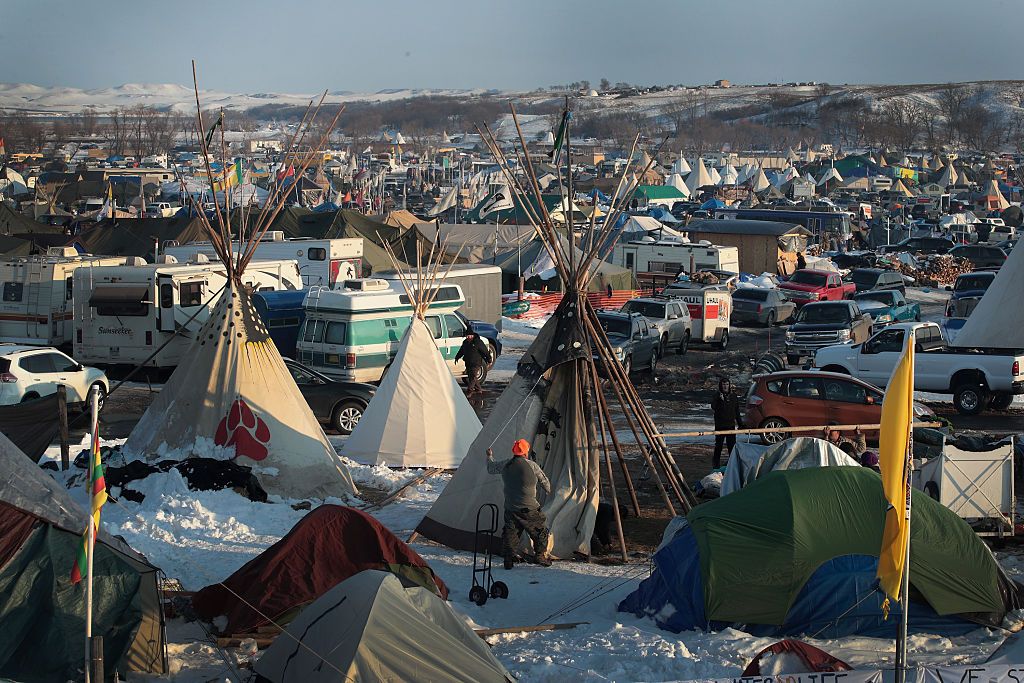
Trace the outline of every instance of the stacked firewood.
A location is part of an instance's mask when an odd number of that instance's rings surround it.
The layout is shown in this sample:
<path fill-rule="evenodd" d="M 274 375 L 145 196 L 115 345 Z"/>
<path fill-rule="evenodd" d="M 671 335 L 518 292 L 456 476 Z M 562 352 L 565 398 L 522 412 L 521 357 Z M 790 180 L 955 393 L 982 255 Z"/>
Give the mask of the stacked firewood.
<path fill-rule="evenodd" d="M 944 255 L 929 255 L 918 258 L 916 267 L 908 265 L 895 258 L 889 265 L 905 275 L 913 278 L 918 286 L 944 286 L 953 283 L 957 276 L 973 270 L 973 266 L 968 259 Z"/>

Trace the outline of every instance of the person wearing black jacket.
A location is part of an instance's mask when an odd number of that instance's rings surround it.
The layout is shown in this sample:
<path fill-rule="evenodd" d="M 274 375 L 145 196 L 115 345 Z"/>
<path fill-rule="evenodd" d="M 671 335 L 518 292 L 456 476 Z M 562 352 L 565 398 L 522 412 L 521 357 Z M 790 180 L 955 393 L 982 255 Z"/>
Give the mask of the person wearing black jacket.
<path fill-rule="evenodd" d="M 711 402 L 714 418 L 715 430 L 732 430 L 743 426 L 742 419 L 740 414 L 739 397 L 733 392 L 730 380 L 722 378 L 719 383 L 719 388 Z M 735 445 L 737 436 L 731 435 L 716 435 L 712 466 L 714 470 L 721 466 L 721 454 L 724 445 L 729 453 Z"/>
<path fill-rule="evenodd" d="M 491 360 L 490 353 L 488 346 L 472 329 L 467 329 L 464 340 L 455 357 L 456 362 L 463 358 L 466 367 L 467 377 L 467 393 L 472 394 L 482 392 L 482 388 L 480 384 L 480 379 L 483 375 L 483 371 L 489 364 Z"/>

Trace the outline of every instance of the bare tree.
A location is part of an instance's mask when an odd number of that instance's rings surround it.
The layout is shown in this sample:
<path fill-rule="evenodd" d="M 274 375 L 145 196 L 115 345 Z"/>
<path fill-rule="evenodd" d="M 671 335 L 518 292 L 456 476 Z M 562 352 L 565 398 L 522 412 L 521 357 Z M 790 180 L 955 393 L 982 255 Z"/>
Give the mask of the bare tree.
<path fill-rule="evenodd" d="M 973 94 L 971 88 L 960 84 L 948 83 L 939 90 L 938 97 L 938 106 L 946 121 L 946 142 L 952 144 L 957 138 L 962 121 L 965 106 Z"/>
<path fill-rule="evenodd" d="M 980 104 L 967 105 L 962 109 L 959 127 L 961 139 L 969 146 L 980 151 L 994 151 L 1002 139 L 1003 131 L 998 118 L 992 111 Z"/>

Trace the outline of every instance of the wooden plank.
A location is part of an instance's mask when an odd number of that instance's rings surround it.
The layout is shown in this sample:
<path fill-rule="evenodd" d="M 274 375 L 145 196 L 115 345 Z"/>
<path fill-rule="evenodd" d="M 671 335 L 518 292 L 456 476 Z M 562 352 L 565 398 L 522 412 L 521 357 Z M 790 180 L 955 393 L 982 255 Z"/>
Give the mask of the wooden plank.
<path fill-rule="evenodd" d="M 222 637 L 216 639 L 217 647 L 222 648 L 237 648 L 241 646 L 241 641 L 244 639 L 252 638 L 252 636 L 248 636 L 244 638 L 230 637 Z M 259 649 L 265 649 L 271 645 L 274 641 L 274 638 L 258 637 L 254 639 Z"/>
<path fill-rule="evenodd" d="M 369 511 L 379 509 L 392 502 L 403 495 L 410 487 L 414 486 L 431 477 L 444 471 L 444 468 L 430 468 L 408 481 L 399 488 L 381 500 L 365 507 L 361 508 L 364 511 Z"/>
<path fill-rule="evenodd" d="M 571 629 L 581 625 L 589 624 L 590 622 L 583 621 L 581 622 L 555 623 L 530 626 L 497 628 L 487 629 L 475 629 L 475 633 L 482 638 L 494 635 L 502 634 L 525 633 Z"/>
<path fill-rule="evenodd" d="M 849 425 L 823 425 L 805 426 L 765 429 L 758 428 L 754 429 L 713 430 L 665 433 L 658 434 L 661 438 L 696 437 L 726 435 L 761 434 L 770 433 L 822 432 L 826 430 L 845 431 L 853 431 L 859 429 L 863 431 L 871 431 L 880 429 L 881 424 L 851 424 Z M 928 427 L 939 428 L 945 425 L 940 422 L 912 422 L 911 427 Z"/>

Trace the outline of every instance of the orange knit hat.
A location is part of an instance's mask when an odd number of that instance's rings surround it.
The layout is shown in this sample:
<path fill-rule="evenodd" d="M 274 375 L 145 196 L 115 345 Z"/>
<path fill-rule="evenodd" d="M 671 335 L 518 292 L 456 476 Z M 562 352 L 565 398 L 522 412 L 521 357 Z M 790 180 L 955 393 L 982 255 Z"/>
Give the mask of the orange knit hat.
<path fill-rule="evenodd" d="M 524 439 L 520 439 L 515 441 L 512 447 L 512 453 L 517 456 L 526 456 L 529 454 L 530 446 L 529 442 Z"/>

